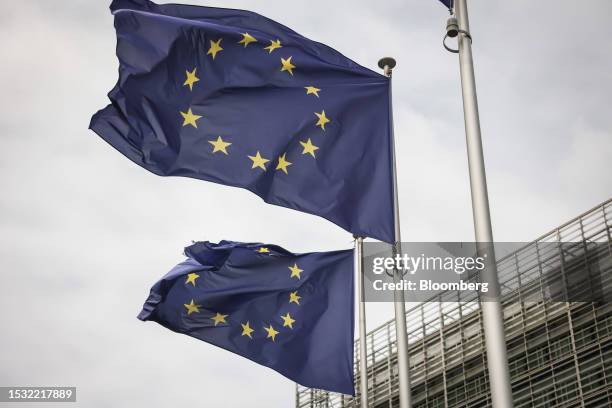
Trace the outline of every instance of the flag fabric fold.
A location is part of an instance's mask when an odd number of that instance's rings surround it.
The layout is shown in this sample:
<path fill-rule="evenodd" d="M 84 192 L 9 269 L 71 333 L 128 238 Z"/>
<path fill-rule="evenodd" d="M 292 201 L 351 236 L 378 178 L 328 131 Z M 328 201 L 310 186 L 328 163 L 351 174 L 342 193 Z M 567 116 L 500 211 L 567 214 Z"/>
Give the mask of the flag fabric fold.
<path fill-rule="evenodd" d="M 111 7 L 115 20 L 120 79 L 109 94 L 110 104 L 92 117 L 90 128 L 116 149 L 137 164 L 160 176 L 185 176 L 250 190 L 269 203 L 324 217 L 354 234 L 393 243 L 394 228 L 389 86 L 389 79 L 359 65 L 329 47 L 306 38 L 278 23 L 249 11 L 170 4 L 158 5 L 147 0 L 114 0 Z"/>
<path fill-rule="evenodd" d="M 184 249 L 187 259 L 175 267 L 153 286 L 138 318 L 157 322 L 168 329 L 185 334 L 220 347 L 275 370 L 303 386 L 354 395 L 353 357 L 354 331 L 353 250 L 316 253 L 294 254 L 278 246 L 222 241 L 220 243 L 198 242 Z"/>
<path fill-rule="evenodd" d="M 453 0 L 438 0 L 443 4 L 448 8 L 451 9 L 453 8 Z"/>

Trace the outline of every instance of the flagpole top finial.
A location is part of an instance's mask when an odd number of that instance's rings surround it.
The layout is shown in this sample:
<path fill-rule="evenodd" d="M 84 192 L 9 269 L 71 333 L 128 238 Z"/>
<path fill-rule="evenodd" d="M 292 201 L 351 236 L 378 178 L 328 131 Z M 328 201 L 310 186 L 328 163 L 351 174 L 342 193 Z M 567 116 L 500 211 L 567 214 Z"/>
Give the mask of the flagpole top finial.
<path fill-rule="evenodd" d="M 390 57 L 384 57 L 379 60 L 378 63 L 379 68 L 384 69 L 387 67 L 392 70 L 396 65 L 396 61 L 394 58 Z"/>

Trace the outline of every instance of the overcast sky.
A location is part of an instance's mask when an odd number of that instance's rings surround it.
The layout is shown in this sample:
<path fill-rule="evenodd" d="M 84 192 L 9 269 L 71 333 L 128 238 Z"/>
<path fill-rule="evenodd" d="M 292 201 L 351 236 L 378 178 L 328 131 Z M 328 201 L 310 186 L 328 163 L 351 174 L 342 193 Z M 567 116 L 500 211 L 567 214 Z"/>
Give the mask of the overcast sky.
<path fill-rule="evenodd" d="M 351 248 L 351 235 L 321 218 L 266 204 L 250 192 L 196 180 L 158 177 L 133 164 L 87 129 L 91 115 L 108 103 L 106 95 L 117 79 L 113 22 L 106 1 L 6 1 L 0 14 L 0 130 L 2 158 L 0 162 L 0 385 L 58 385 L 79 387 L 77 407 L 233 407 L 241 406 L 290 407 L 294 400 L 294 384 L 271 370 L 201 342 L 135 319 L 153 283 L 182 259 L 182 248 L 192 240 L 236 240 L 275 243 L 295 252 Z M 608 1 L 513 0 L 509 1 L 472 0 L 469 5 L 478 91 L 495 239 L 503 241 L 529 241 L 612 196 L 612 54 L 610 50 L 612 4 Z M 393 55 L 399 62 L 394 74 L 394 110 L 398 148 L 402 236 L 405 241 L 470 241 L 473 234 L 457 56 L 443 50 L 441 43 L 447 12 L 436 0 L 326 1 L 281 2 L 268 0 L 209 1 L 207 5 L 249 9 L 268 16 L 313 39 L 324 42 L 373 70 L 380 56 Z M 372 328 L 392 317 L 392 304 L 368 305 L 368 327 Z"/>

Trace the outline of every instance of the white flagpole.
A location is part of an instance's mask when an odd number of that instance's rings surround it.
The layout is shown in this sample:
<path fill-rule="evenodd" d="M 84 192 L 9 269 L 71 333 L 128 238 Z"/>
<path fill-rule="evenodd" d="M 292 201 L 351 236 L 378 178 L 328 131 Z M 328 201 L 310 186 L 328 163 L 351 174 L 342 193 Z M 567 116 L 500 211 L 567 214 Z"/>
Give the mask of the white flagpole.
<path fill-rule="evenodd" d="M 505 338 L 503 313 L 493 245 L 493 237 L 490 216 L 486 178 L 478 110 L 468 16 L 466 0 L 455 0 L 455 10 L 459 24 L 458 30 L 453 33 L 448 32 L 449 37 L 458 34 L 459 56 L 468 160 L 475 236 L 480 256 L 487 255 L 485 269 L 481 274 L 483 281 L 489 283 L 489 292 L 495 296 L 481 303 L 487 354 L 487 360 L 491 389 L 493 408 L 513 408 L 513 401 Z"/>
<path fill-rule="evenodd" d="M 409 371 L 409 361 L 406 319 L 405 300 L 403 291 L 394 290 L 395 321 L 397 354 L 399 377 L 399 408 L 412 408 L 412 402 Z M 394 219 L 395 239 L 394 252 L 401 255 L 401 240 L 399 214 L 398 187 L 397 178 L 395 145 L 393 124 L 391 111 L 391 134 L 393 169 L 394 207 Z M 392 74 L 392 69 L 396 66 L 396 62 L 393 58 L 385 57 L 378 61 L 378 66 L 384 70 L 384 74 L 391 80 Z M 403 278 L 399 270 L 394 269 L 394 282 L 399 282 Z M 390 100 L 391 98 L 391 84 L 390 86 Z"/>
<path fill-rule="evenodd" d="M 354 256 L 355 268 L 357 276 L 357 293 L 359 304 L 359 364 L 361 408 L 369 408 L 368 384 L 367 367 L 366 320 L 364 294 L 363 277 L 363 238 L 355 235 L 355 245 Z"/>

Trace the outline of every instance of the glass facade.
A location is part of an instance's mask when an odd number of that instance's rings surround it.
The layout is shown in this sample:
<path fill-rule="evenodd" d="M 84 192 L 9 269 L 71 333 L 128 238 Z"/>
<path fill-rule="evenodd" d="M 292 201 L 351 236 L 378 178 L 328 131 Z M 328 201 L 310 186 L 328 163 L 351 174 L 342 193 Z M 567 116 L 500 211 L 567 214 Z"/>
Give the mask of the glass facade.
<path fill-rule="evenodd" d="M 586 279 L 597 269 L 597 284 L 609 288 L 612 284 L 612 199 L 583 214 L 498 261 L 498 270 L 502 287 L 507 346 L 515 407 L 612 407 L 612 302 L 568 302 L 534 301 L 533 291 L 544 291 L 546 276 L 561 276 L 573 291 L 592 291 L 592 279 Z M 414 408 L 491 407 L 481 315 L 477 298 L 468 299 L 456 292 L 445 292 L 428 302 L 410 306 L 406 318 L 409 341 L 411 384 Z M 398 377 L 394 322 L 390 321 L 367 334 L 368 377 L 370 405 L 377 408 L 398 407 Z M 354 398 L 298 386 L 296 390 L 296 408 L 332 408 L 359 407 L 359 343 L 355 344 L 355 366 L 357 394 Z M 549 244 L 552 242 L 564 243 L 563 248 Z"/>

